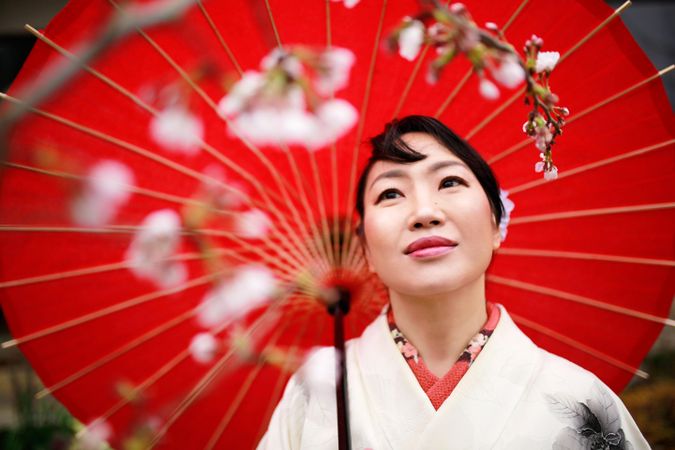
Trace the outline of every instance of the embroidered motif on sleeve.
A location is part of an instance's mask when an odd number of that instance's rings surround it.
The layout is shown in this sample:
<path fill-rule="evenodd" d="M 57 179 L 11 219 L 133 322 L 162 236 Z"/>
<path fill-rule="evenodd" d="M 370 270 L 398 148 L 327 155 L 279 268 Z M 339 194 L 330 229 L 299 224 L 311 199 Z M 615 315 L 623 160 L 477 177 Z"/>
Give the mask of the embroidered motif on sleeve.
<path fill-rule="evenodd" d="M 621 427 L 621 422 L 618 407 L 608 392 L 596 382 L 593 387 L 592 398 L 586 400 L 586 403 L 580 402 L 567 394 L 561 393 L 554 395 L 545 394 L 546 399 L 553 414 L 561 421 L 569 425 L 558 433 L 552 448 L 556 450 L 596 449 L 601 450 L 633 450 L 632 444 L 625 439 L 625 434 Z"/>

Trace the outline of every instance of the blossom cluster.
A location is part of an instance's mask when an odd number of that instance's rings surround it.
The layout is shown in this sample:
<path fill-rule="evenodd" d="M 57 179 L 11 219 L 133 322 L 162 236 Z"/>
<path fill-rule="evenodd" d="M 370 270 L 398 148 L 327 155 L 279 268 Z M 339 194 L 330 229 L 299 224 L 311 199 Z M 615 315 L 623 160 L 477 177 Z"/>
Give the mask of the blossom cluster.
<path fill-rule="evenodd" d="M 569 112 L 567 108 L 556 105 L 559 100 L 558 96 L 551 91 L 549 83 L 550 76 L 560 57 L 559 52 L 542 52 L 543 39 L 535 35 L 525 42 L 524 51 L 527 58 L 526 66 L 528 70 L 528 95 L 525 101 L 533 106 L 527 121 L 523 125 L 523 132 L 534 139 L 536 148 L 539 152 L 540 161 L 535 164 L 535 171 L 539 173 L 543 172 L 545 180 L 551 180 L 556 179 L 558 175 L 558 168 L 553 164 L 552 155 L 552 147 L 556 137 L 562 134 L 562 127 Z"/>
<path fill-rule="evenodd" d="M 510 45 L 495 35 L 478 27 L 472 19 L 467 7 L 461 3 L 453 3 L 446 7 L 439 4 L 431 11 L 424 11 L 415 18 L 407 16 L 389 37 L 389 43 L 392 48 L 396 48 L 402 57 L 412 61 L 418 56 L 423 44 L 429 44 L 435 48 L 437 56 L 430 65 L 427 74 L 427 81 L 432 84 L 437 82 L 443 69 L 459 54 L 467 55 L 480 79 L 479 91 L 482 96 L 490 100 L 496 99 L 501 95 L 497 84 L 512 90 L 525 80 L 525 72 L 520 60 Z M 489 22 L 486 27 L 494 32 L 498 32 L 496 25 Z"/>
<path fill-rule="evenodd" d="M 565 116 L 569 114 L 567 108 L 557 106 L 559 99 L 549 88 L 549 77 L 560 56 L 558 52 L 542 52 L 543 40 L 535 35 L 527 41 L 524 50 L 524 60 L 505 39 L 503 33 L 495 23 L 489 22 L 482 29 L 475 23 L 465 5 L 457 2 L 446 5 L 434 0 L 431 9 L 422 11 L 415 17 L 406 16 L 388 38 L 390 47 L 398 50 L 401 57 L 411 61 L 417 58 L 424 43 L 432 46 L 438 54 L 429 67 L 427 78 L 428 83 L 437 83 L 443 69 L 459 54 L 465 54 L 479 78 L 479 93 L 488 100 L 497 100 L 500 96 L 500 86 L 513 89 L 526 82 L 525 102 L 534 106 L 523 128 L 524 132 L 535 140 L 535 145 L 540 151 L 541 161 L 535 165 L 535 172 L 543 172 L 546 180 L 557 178 L 557 169 L 552 161 L 551 148 L 556 137 L 561 134 Z"/>
<path fill-rule="evenodd" d="M 285 48 L 277 48 L 264 57 L 260 65 L 260 71 L 248 70 L 242 77 L 219 102 L 219 112 L 228 121 L 230 133 L 261 146 L 301 145 L 313 150 L 334 142 L 352 128 L 358 117 L 356 109 L 346 100 L 333 98 L 334 93 L 346 87 L 355 57 L 349 49 L 331 47 L 322 51 L 298 46 Z"/>

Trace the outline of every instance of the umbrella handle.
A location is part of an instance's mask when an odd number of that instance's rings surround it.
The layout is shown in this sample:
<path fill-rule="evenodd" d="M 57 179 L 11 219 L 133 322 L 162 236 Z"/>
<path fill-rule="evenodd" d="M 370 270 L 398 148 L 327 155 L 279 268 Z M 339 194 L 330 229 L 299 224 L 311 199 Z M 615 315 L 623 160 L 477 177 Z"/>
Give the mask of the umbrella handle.
<path fill-rule="evenodd" d="M 328 308 L 329 313 L 334 316 L 334 346 L 338 364 L 336 364 L 336 387 L 338 438 L 338 446 L 339 450 L 351 450 L 351 445 L 349 419 L 348 402 L 347 376 L 344 331 L 344 316 L 349 312 L 350 296 L 350 292 L 345 289 L 339 289 L 339 300 Z"/>

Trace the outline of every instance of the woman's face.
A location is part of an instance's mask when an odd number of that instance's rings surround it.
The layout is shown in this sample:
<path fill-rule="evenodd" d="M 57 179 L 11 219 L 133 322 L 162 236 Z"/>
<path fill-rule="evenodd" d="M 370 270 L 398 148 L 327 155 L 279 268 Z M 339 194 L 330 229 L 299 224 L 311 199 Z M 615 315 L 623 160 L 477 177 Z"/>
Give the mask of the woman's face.
<path fill-rule="evenodd" d="M 428 157 L 415 163 L 403 164 L 387 161 L 377 161 L 368 176 L 364 197 L 364 214 L 363 221 L 365 254 L 371 270 L 377 274 L 388 288 L 403 295 L 428 296 L 451 292 L 481 280 L 491 260 L 493 250 L 499 248 L 500 236 L 487 196 L 472 171 L 456 156 L 430 136 L 423 133 L 407 133 L 401 138 L 412 148 Z"/>

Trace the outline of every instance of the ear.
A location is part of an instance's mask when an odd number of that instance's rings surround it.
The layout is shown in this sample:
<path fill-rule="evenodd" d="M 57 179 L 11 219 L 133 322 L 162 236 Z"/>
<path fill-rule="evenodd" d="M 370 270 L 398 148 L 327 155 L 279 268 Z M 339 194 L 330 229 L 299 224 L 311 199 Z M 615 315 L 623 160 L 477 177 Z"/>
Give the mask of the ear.
<path fill-rule="evenodd" d="M 492 241 L 493 251 L 495 251 L 500 248 L 501 242 L 502 241 L 501 236 L 500 228 L 496 222 L 494 215 L 493 216 L 493 221 L 492 219 L 493 228 Z"/>

